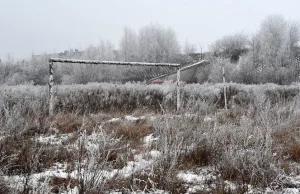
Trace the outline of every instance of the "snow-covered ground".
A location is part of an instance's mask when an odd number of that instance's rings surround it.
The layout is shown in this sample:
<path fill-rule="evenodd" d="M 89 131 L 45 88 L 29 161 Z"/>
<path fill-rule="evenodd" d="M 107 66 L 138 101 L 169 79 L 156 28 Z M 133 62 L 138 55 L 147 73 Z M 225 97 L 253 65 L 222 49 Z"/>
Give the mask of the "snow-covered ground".
<path fill-rule="evenodd" d="M 104 168 L 96 172 L 101 175 L 104 181 L 107 181 L 111 179 L 128 179 L 136 173 L 153 169 L 157 165 L 157 161 L 165 154 L 151 147 L 152 144 L 158 141 L 160 137 L 155 137 L 154 134 L 149 134 L 142 138 L 142 145 L 139 150 L 132 149 L 133 159 L 126 162 L 125 166 L 119 169 L 108 169 Z M 43 191 L 48 192 L 52 189 L 49 185 L 49 181 L 54 177 L 77 179 L 80 176 L 86 176 L 86 180 L 94 177 L 94 172 L 92 171 L 86 172 L 84 167 L 79 173 L 78 162 L 75 170 L 69 171 L 67 163 L 55 163 L 53 167 L 42 172 L 38 173 L 33 173 L 27 176 L 25 175 L 3 176 L 5 181 L 10 187 L 20 191 L 23 189 L 25 183 L 33 188 L 33 192 L 38 191 L 34 188 L 39 188 L 38 192 Z M 220 174 L 213 165 L 204 167 L 187 170 L 178 170 L 176 178 L 181 181 L 186 188 L 186 193 L 199 193 L 203 192 L 208 193 L 217 187 L 221 180 L 224 186 L 225 184 L 225 189 L 233 191 L 238 187 L 234 182 L 227 180 L 222 180 Z M 245 185 L 248 189 L 247 193 L 267 193 L 296 194 L 300 194 L 300 175 L 283 176 L 277 177 L 278 185 L 274 184 L 273 188 L 257 189 L 250 185 Z M 36 138 L 35 140 L 41 143 L 53 145 L 63 145 L 72 134 L 58 134 L 54 135 L 42 135 Z M 100 131 L 89 134 L 90 135 L 84 134 L 85 148 L 90 152 L 99 149 L 98 145 L 100 141 L 105 139 L 100 129 Z M 152 121 L 154 116 L 145 116 L 135 117 L 131 115 L 127 115 L 120 118 L 112 118 L 103 122 L 98 128 L 103 130 L 106 123 L 130 122 L 134 123 L 140 121 L 148 120 Z M 79 189 L 77 185 L 73 188 L 69 187 L 61 188 L 59 192 L 62 193 L 75 194 L 79 193 Z M 207 116 L 203 118 L 203 122 L 210 122 L 215 121 L 213 117 Z M 170 193 L 167 191 L 157 189 L 151 191 L 154 193 Z M 120 191 L 109 190 L 108 193 L 121 193 Z M 131 193 L 145 193 L 145 191 L 135 191 L 133 189 Z M 84 157 L 82 163 L 89 162 Z M 73 145 L 78 145 L 80 140 L 78 140 Z M 107 144 L 115 142 L 104 142 Z M 116 139 L 114 140 L 117 142 L 120 140 Z M 290 188 L 286 188 L 288 184 Z M 187 115 L 191 117 L 194 115 Z M 283 187 L 279 185 L 285 185 Z"/>

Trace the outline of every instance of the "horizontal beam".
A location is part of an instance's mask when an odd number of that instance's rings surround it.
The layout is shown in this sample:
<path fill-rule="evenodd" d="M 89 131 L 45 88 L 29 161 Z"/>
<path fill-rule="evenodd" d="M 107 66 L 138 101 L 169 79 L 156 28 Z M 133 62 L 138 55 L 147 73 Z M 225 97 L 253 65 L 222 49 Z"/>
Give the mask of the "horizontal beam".
<path fill-rule="evenodd" d="M 189 65 L 183 67 L 179 69 L 182 72 L 189 69 L 202 65 L 205 65 L 211 63 L 207 60 L 202 60 L 202 61 Z M 163 78 L 176 73 L 178 71 L 173 71 L 168 73 L 167 73 L 153 78 L 147 81 L 148 83 L 154 80 Z"/>
<path fill-rule="evenodd" d="M 165 66 L 176 67 L 180 66 L 180 64 L 168 63 L 156 63 L 138 62 L 129 62 L 111 61 L 106 61 L 88 60 L 84 60 L 68 59 L 50 58 L 49 61 L 51 63 L 57 62 L 62 63 L 72 63 L 89 64 L 95 64 L 118 65 L 122 65 L 139 66 Z"/>
<path fill-rule="evenodd" d="M 203 65 L 209 64 L 209 61 L 207 60 L 202 60 L 202 61 L 189 65 L 185 66 L 181 68 L 180 67 L 180 71 L 184 71 L 198 66 Z"/>

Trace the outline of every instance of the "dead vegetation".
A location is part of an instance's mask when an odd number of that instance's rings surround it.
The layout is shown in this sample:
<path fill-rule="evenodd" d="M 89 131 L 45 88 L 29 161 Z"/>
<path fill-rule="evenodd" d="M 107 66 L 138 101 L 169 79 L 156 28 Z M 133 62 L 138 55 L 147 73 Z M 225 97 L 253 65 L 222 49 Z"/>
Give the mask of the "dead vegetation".
<path fill-rule="evenodd" d="M 136 148 L 142 144 L 143 137 L 144 137 L 152 133 L 152 126 L 148 124 L 144 121 L 139 121 L 135 122 L 126 122 L 108 123 L 103 126 L 103 128 L 109 133 L 114 133 L 117 137 L 122 139 L 122 141 L 129 143 L 131 148 Z"/>
<path fill-rule="evenodd" d="M 105 189 L 110 190 L 115 190 L 127 193 L 130 192 L 145 192 L 149 193 L 154 192 L 158 189 L 168 191 L 175 194 L 185 193 L 186 191 L 186 186 L 181 181 L 176 178 L 176 174 L 173 174 L 173 176 L 167 176 L 164 171 L 160 168 L 157 168 L 150 171 L 142 171 L 138 173 L 133 174 L 131 177 L 124 179 L 120 179 L 116 177 L 115 177 L 107 182 L 105 186 Z"/>
<path fill-rule="evenodd" d="M 179 165 L 178 163 L 179 169 L 191 169 L 204 166 L 212 165 L 213 163 L 213 156 L 214 152 L 212 149 L 212 148 L 205 146 L 196 146 L 193 150 L 189 152 L 185 155 L 181 155 L 179 159 Z"/>
<path fill-rule="evenodd" d="M 49 180 L 49 185 L 52 187 L 51 190 L 52 193 L 59 193 L 60 190 L 67 190 L 65 189 L 70 188 L 72 189 L 76 186 L 78 186 L 78 181 L 76 179 L 72 178 L 53 177 Z"/>
<path fill-rule="evenodd" d="M 178 178 L 178 172 L 183 171 L 190 171 L 197 172 L 205 167 L 214 167 L 217 177 L 214 188 L 209 184 L 205 185 L 211 190 L 201 190 L 202 193 L 245 193 L 249 188 L 244 185 L 260 188 L 270 187 L 276 182 L 279 174 L 283 176 L 299 174 L 300 170 L 300 134 L 299 105 L 297 95 L 291 99 L 284 90 L 282 94 L 268 91 L 264 94 L 272 98 L 259 97 L 248 91 L 242 91 L 243 95 L 239 95 L 240 89 L 233 88 L 231 98 L 236 97 L 228 110 L 218 109 L 222 104 L 218 101 L 201 101 L 201 106 L 206 107 L 207 112 L 202 109 L 195 113 L 191 112 L 186 112 L 182 114 L 173 114 L 167 111 L 163 115 L 155 114 L 151 109 L 149 118 L 140 116 L 148 115 L 146 109 L 135 110 L 133 114 L 140 117 L 135 119 L 125 117 L 127 112 L 109 110 L 108 113 L 86 114 L 61 113 L 51 117 L 45 115 L 35 116 L 27 115 L 18 121 L 18 115 L 4 113 L 6 117 L 1 117 L 1 126 L 4 134 L 0 140 L 0 171 L 6 176 L 16 175 L 29 180 L 31 175 L 52 170 L 60 164 L 64 164 L 65 172 L 73 175 L 68 177 L 60 176 L 53 177 L 46 183 L 55 194 L 62 190 L 76 188 L 83 192 L 100 193 L 111 191 L 131 192 L 136 191 L 154 192 L 156 190 L 164 190 L 173 193 L 185 193 L 191 185 Z M 125 177 L 117 173 L 108 178 L 107 173 L 114 171 L 121 172 L 132 166 L 132 171 Z M 139 161 L 151 161 L 151 165 L 137 171 L 133 170 Z M 23 191 L 36 191 L 27 181 Z M 225 182 L 230 181 L 236 188 L 230 188 Z M 199 99 L 194 98 L 191 102 L 196 103 L 195 110 Z M 151 151 L 161 153 L 156 156 L 151 155 Z M 150 135 L 152 139 L 146 142 L 145 138 Z M 160 108 L 164 108 L 167 104 L 163 104 Z M 74 176 L 75 171 L 84 173 L 78 173 Z M 3 187 L 4 190 L 13 188 Z M 0 192 L 2 187 L 0 179 Z"/>

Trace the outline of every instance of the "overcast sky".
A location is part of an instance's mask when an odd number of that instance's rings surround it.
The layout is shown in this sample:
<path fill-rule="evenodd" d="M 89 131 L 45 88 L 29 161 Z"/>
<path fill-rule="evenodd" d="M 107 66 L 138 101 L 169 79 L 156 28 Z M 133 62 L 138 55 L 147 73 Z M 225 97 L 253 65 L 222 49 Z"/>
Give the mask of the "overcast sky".
<path fill-rule="evenodd" d="M 150 23 L 158 23 L 164 26 L 173 28 L 176 32 L 180 43 L 184 43 L 187 40 L 198 45 L 201 44 L 206 47 L 210 43 L 222 36 L 238 32 L 243 32 L 247 34 L 253 34 L 259 27 L 260 23 L 267 15 L 274 14 L 281 14 L 288 20 L 300 20 L 300 0 L 183 0 L 0 0 L 0 58 L 6 60 L 8 53 L 17 59 L 29 57 L 33 52 L 36 54 L 58 52 L 71 48 L 83 49 L 91 44 L 96 45 L 102 40 L 110 40 L 118 49 L 118 44 L 124 27 L 128 26 L 137 31 L 141 27 Z"/>

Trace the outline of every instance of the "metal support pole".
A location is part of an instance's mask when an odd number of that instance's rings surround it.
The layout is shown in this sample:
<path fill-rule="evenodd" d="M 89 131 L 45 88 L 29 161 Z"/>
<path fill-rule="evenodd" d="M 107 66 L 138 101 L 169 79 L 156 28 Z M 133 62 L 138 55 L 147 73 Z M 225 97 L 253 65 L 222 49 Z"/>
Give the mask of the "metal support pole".
<path fill-rule="evenodd" d="M 177 111 L 181 110 L 180 109 L 180 68 L 178 68 L 177 71 Z"/>
<path fill-rule="evenodd" d="M 49 61 L 49 115 L 53 115 L 53 106 L 54 108 L 53 102 L 54 104 L 53 99 L 53 62 L 51 61 Z"/>
<path fill-rule="evenodd" d="M 225 106 L 225 110 L 227 110 L 227 102 L 226 87 L 225 73 L 225 69 L 223 65 L 222 69 L 223 73 L 223 77 L 224 89 L 224 96 Z"/>

